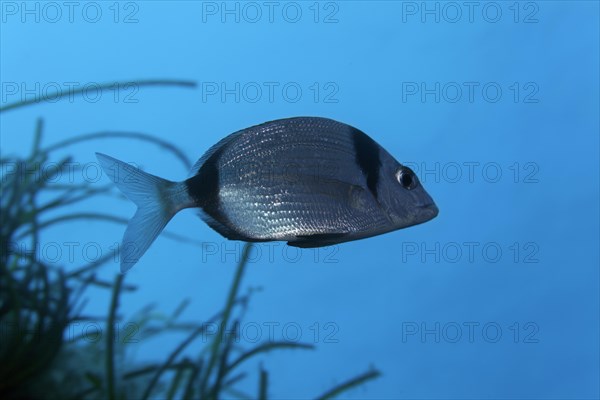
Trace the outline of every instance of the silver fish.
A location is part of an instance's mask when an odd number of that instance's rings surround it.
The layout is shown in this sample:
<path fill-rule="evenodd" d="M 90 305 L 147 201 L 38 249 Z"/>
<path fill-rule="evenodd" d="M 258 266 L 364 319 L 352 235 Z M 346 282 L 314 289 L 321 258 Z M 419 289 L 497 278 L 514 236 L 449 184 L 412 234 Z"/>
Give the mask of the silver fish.
<path fill-rule="evenodd" d="M 291 247 L 320 247 L 369 237 L 429 221 L 438 214 L 438 209 L 412 170 L 401 164 L 365 133 L 349 125 L 329 119 L 316 117 L 295 117 L 268 122 L 235 132 L 212 146 L 194 166 L 188 179 L 180 182 L 173 182 L 155 176 L 101 153 L 95 153 L 104 171 L 124 194 L 139 207 L 125 230 L 121 251 L 121 271 L 126 272 L 136 263 L 174 215 L 183 208 L 198 207 L 204 221 L 227 239 L 255 242 L 266 241 L 287 241 Z"/>

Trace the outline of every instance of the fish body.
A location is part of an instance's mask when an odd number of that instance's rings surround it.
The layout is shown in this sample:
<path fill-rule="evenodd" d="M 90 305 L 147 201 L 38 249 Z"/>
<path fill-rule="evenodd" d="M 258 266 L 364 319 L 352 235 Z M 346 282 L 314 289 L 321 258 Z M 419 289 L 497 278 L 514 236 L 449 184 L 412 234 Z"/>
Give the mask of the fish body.
<path fill-rule="evenodd" d="M 289 245 L 300 247 L 320 247 L 373 236 L 425 222 L 439 214 L 437 207 L 411 170 L 398 162 L 382 147 L 362 131 L 343 123 L 326 118 L 310 117 L 296 117 L 267 122 L 231 134 L 214 145 L 193 167 L 189 178 L 181 182 L 170 182 L 141 171 L 106 155 L 98 154 L 99 161 L 109 176 L 126 195 L 138 205 L 138 210 L 129 225 L 123 241 L 122 272 L 133 266 L 175 213 L 184 208 L 196 207 L 207 224 L 228 239 L 250 241 L 287 241 Z M 119 182 L 115 173 L 115 164 L 135 177 L 136 184 Z"/>

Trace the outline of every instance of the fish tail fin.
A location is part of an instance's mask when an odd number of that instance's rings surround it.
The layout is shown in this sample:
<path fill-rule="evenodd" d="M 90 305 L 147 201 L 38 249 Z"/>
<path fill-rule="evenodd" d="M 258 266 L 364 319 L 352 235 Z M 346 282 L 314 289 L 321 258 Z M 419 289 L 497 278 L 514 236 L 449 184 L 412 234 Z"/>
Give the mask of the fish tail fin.
<path fill-rule="evenodd" d="M 173 216 L 182 209 L 192 206 L 192 201 L 183 182 L 173 182 L 145 172 L 131 165 L 101 153 L 95 154 L 103 170 L 122 192 L 127 197 L 137 205 L 136 213 L 129 222 L 122 241 L 120 256 L 120 269 L 123 274 L 134 266 L 161 232 Z"/>

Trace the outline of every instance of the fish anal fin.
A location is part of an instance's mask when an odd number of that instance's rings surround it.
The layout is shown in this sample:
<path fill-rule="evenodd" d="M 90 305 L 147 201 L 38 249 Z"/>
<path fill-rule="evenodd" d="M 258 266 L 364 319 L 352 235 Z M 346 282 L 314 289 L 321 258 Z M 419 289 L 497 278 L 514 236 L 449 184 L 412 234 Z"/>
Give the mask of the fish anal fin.
<path fill-rule="evenodd" d="M 349 240 L 349 233 L 322 233 L 324 234 L 297 235 L 295 240 L 286 242 L 290 246 L 301 248 L 310 248 L 323 247 L 341 243 Z"/>

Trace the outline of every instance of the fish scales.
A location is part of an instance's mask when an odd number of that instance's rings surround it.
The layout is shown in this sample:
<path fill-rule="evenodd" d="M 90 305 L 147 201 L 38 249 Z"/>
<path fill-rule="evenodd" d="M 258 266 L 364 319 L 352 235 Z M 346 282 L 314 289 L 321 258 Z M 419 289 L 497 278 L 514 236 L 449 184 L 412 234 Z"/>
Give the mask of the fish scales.
<path fill-rule="evenodd" d="M 311 121 L 295 120 L 247 130 L 236 139 L 236 145 L 227 147 L 221 154 L 218 161 L 220 191 L 219 196 L 220 210 L 241 233 L 249 238 L 260 240 L 266 239 L 293 240 L 299 235 L 308 235 L 326 232 L 333 233 L 347 233 L 376 228 L 389 222 L 386 217 L 376 211 L 378 206 L 359 185 L 365 185 L 365 178 L 354 161 L 355 156 L 351 130 L 345 125 L 331 121 Z M 331 168 L 340 165 L 350 165 L 351 169 Z M 252 160 L 249 162 L 240 164 L 239 160 Z"/>

